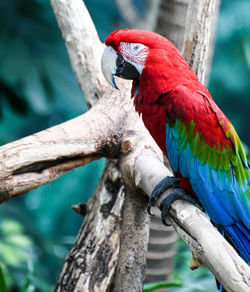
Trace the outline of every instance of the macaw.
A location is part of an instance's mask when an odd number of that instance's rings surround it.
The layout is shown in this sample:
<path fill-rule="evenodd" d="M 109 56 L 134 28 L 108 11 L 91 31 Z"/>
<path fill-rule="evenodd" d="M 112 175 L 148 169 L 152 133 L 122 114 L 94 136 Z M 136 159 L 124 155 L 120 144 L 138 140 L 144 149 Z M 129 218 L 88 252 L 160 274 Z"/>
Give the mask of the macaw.
<path fill-rule="evenodd" d="M 172 201 L 181 198 L 185 200 L 193 201 L 192 196 L 195 196 L 224 237 L 236 248 L 240 255 L 246 262 L 250 264 L 250 168 L 241 142 L 232 124 L 215 102 L 208 91 L 185 61 L 176 48 L 170 41 L 156 33 L 147 31 L 130 29 L 121 29 L 110 34 L 105 41 L 106 46 L 102 58 L 102 69 L 105 77 L 112 86 L 117 88 L 114 76 L 133 80 L 131 95 L 134 100 L 135 109 L 140 114 L 146 127 L 170 162 L 175 178 L 167 177 L 156 186 L 149 201 L 148 212 L 161 194 L 169 187 L 176 187 L 175 191 L 162 201 L 161 206 L 163 220 L 167 216 L 167 212 Z"/>

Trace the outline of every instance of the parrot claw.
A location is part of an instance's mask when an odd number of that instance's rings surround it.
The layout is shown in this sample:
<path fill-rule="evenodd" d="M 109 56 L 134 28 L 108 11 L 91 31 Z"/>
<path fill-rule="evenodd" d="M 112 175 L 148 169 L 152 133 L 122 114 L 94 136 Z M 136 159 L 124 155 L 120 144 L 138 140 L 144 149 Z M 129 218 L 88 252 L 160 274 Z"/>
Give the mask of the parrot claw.
<path fill-rule="evenodd" d="M 164 192 L 168 189 L 172 187 L 178 187 L 178 186 L 180 179 L 178 178 L 167 176 L 159 182 L 156 186 L 152 193 L 151 198 L 150 196 L 147 208 L 147 211 L 149 215 L 153 216 L 153 214 L 151 212 L 152 207 L 154 207 L 157 201 Z"/>
<path fill-rule="evenodd" d="M 162 219 L 162 223 L 167 226 L 169 226 L 172 224 L 167 223 L 166 220 L 168 216 L 168 213 L 172 203 L 177 200 L 182 200 L 190 202 L 194 204 L 198 204 L 198 201 L 194 198 L 189 195 L 186 191 L 180 188 L 177 188 L 172 192 L 165 198 L 162 201 L 160 205 L 161 215 Z"/>

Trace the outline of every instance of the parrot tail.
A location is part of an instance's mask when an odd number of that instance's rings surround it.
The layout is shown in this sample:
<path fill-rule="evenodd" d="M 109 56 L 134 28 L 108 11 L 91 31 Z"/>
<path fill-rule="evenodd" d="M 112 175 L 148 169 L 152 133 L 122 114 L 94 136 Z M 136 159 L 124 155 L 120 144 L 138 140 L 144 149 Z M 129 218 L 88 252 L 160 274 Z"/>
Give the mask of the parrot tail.
<path fill-rule="evenodd" d="M 225 238 L 229 240 L 235 247 L 238 251 L 240 255 L 244 260 L 246 263 L 250 264 L 250 230 L 246 228 L 243 224 L 239 223 L 235 223 L 235 224 L 228 226 L 224 226 L 223 228 L 225 232 L 224 233 Z"/>
<path fill-rule="evenodd" d="M 250 261 L 250 230 L 246 228 L 243 224 L 239 223 L 235 223 L 235 224 L 227 226 L 217 225 L 218 230 L 220 231 L 223 236 L 228 241 L 235 247 L 239 254 L 245 262 L 246 261 L 249 265 Z M 223 286 L 216 279 L 217 285 L 219 292 L 227 292 Z"/>

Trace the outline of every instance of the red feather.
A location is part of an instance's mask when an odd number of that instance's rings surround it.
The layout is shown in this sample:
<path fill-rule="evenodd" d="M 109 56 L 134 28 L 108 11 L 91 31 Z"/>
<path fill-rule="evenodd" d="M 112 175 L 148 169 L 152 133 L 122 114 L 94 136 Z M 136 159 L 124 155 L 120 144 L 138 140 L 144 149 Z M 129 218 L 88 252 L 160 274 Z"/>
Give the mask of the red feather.
<path fill-rule="evenodd" d="M 168 40 L 155 33 L 136 30 L 121 30 L 113 33 L 106 39 L 106 45 L 110 45 L 119 52 L 119 42 L 132 43 L 140 43 L 148 47 L 149 52 L 139 80 L 134 80 L 132 90 L 136 110 L 141 114 L 145 125 L 165 155 L 169 156 L 174 169 L 178 172 L 174 175 L 180 178 L 180 186 L 190 193 L 194 195 L 190 182 L 196 192 L 197 196 L 210 216 L 216 223 L 224 225 L 225 232 L 237 246 L 238 251 L 246 261 L 250 261 L 249 249 L 250 245 L 249 238 L 249 188 L 246 194 L 245 190 L 249 187 L 249 170 L 245 153 L 239 138 L 230 122 L 215 103 L 208 91 L 200 82 L 195 74 L 175 48 Z M 171 132 L 166 134 L 166 128 Z M 213 148 L 218 149 L 216 154 Z M 199 158 L 201 163 L 196 164 Z M 179 135 L 183 133 L 186 137 Z M 181 122 L 176 123 L 176 119 Z"/>

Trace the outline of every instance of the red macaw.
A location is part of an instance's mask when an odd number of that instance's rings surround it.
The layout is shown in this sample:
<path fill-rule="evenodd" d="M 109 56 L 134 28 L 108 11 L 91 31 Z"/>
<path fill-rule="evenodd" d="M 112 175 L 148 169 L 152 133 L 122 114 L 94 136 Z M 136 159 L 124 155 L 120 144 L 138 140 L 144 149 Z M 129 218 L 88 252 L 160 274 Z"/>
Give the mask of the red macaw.
<path fill-rule="evenodd" d="M 133 80 L 132 93 L 136 110 L 142 117 L 145 125 L 161 149 L 168 158 L 176 179 L 166 177 L 156 188 L 149 201 L 148 212 L 162 192 L 173 185 L 179 187 L 161 203 L 163 220 L 167 215 L 168 208 L 173 200 L 180 198 L 192 201 L 190 194 L 196 196 L 203 207 L 226 239 L 235 246 L 241 256 L 246 262 L 250 264 L 250 171 L 247 159 L 240 140 L 232 124 L 215 103 L 207 89 L 201 83 L 173 44 L 165 38 L 156 33 L 147 31 L 128 29 L 121 29 L 110 34 L 105 41 L 106 46 L 102 59 L 102 70 L 108 82 L 116 88 L 114 76 Z"/>

